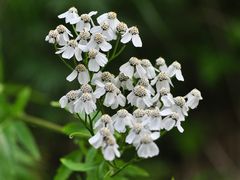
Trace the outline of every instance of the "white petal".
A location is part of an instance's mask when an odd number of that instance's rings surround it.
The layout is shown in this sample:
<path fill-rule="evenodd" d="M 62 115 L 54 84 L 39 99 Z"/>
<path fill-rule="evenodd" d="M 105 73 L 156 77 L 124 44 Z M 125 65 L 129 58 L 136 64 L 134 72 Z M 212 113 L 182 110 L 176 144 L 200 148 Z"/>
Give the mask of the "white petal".
<path fill-rule="evenodd" d="M 82 72 L 80 72 L 78 76 L 78 80 L 80 84 L 87 84 L 90 80 L 89 73 L 86 71 Z"/>
<path fill-rule="evenodd" d="M 62 96 L 64 97 L 60 98 L 59 103 L 61 107 L 61 108 L 65 108 L 68 102 L 68 98 L 66 96 Z"/>
<path fill-rule="evenodd" d="M 125 44 L 129 42 L 130 41 L 132 37 L 130 33 L 129 32 L 125 33 L 122 37 L 121 42 Z"/>
<path fill-rule="evenodd" d="M 109 43 L 105 41 L 102 42 L 104 43 L 99 44 L 100 49 L 105 52 L 110 51 L 108 50 L 112 49 L 112 45 Z"/>
<path fill-rule="evenodd" d="M 114 160 L 115 156 L 115 154 L 113 149 L 110 145 L 110 147 L 108 147 L 104 149 L 103 148 L 103 153 L 105 160 L 111 161 Z"/>
<path fill-rule="evenodd" d="M 64 52 L 63 51 L 62 57 L 66 59 L 69 59 L 73 57 L 75 52 L 74 48 L 70 47 L 67 47 Z"/>
<path fill-rule="evenodd" d="M 97 18 L 97 22 L 100 24 L 102 24 L 107 18 L 108 14 L 106 13 L 105 13 L 101 15 Z"/>
<path fill-rule="evenodd" d="M 99 71 L 100 67 L 98 63 L 97 63 L 95 59 L 90 59 L 88 65 L 89 70 L 95 72 Z"/>
<path fill-rule="evenodd" d="M 100 147 L 102 144 L 102 138 L 100 132 L 97 133 L 92 137 L 88 140 L 91 145 L 95 147 L 93 148 L 97 148 L 96 149 Z"/>
<path fill-rule="evenodd" d="M 136 35 L 133 35 L 132 38 L 133 45 L 136 47 L 142 47 L 142 42 L 140 37 L 137 33 Z"/>
<path fill-rule="evenodd" d="M 176 70 L 176 78 L 180 81 L 184 81 L 184 80 L 181 70 Z"/>
<path fill-rule="evenodd" d="M 77 77 L 78 73 L 75 69 L 71 74 L 67 76 L 66 80 L 70 82 L 72 81 Z"/>

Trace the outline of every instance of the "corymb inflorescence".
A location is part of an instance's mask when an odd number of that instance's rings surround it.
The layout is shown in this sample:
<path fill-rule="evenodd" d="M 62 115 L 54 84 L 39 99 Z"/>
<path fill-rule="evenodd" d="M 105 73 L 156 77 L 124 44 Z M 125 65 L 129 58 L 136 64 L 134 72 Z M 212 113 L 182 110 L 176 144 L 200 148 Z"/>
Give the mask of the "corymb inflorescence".
<path fill-rule="evenodd" d="M 100 149 L 105 160 L 110 161 L 120 157 L 126 146 L 131 146 L 136 149 L 136 153 L 139 158 L 150 158 L 159 154 L 159 149 L 155 141 L 160 138 L 162 133 L 170 130 L 176 127 L 182 134 L 184 130 L 182 126 L 190 109 L 195 109 L 202 99 L 201 92 L 195 88 L 184 96 L 174 96 L 171 92 L 173 87 L 172 78 L 180 81 L 184 81 L 181 64 L 175 61 L 168 66 L 163 58 L 159 57 L 154 61 L 144 58 L 134 57 L 129 57 L 119 68 L 119 73 L 114 75 L 114 73 L 105 71 L 108 64 L 119 56 L 128 43 L 136 47 L 142 47 L 142 41 L 140 35 L 140 29 L 136 26 L 129 26 L 124 22 L 118 20 L 118 16 L 116 12 L 108 12 L 96 17 L 98 12 L 94 11 L 80 15 L 78 11 L 74 6 L 57 17 L 64 19 L 66 24 L 57 26 L 55 30 L 50 30 L 45 40 L 54 45 L 56 52 L 67 67 L 71 69 L 66 77 L 67 81 L 77 83 L 76 89 L 70 91 L 60 98 L 59 102 L 61 108 L 64 108 L 82 121 L 87 129 L 90 133 L 88 142 L 96 149 Z M 68 29 L 72 28 L 72 32 Z"/>

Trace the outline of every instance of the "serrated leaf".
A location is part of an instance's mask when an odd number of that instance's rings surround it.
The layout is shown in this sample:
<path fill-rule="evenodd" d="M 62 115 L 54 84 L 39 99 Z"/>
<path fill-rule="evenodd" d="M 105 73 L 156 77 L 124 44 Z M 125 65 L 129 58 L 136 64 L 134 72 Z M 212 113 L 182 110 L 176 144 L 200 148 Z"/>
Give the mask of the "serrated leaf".
<path fill-rule="evenodd" d="M 61 158 L 60 161 L 67 167 L 71 170 L 75 171 L 79 171 L 84 172 L 91 170 L 97 167 L 98 165 L 98 163 L 85 163 L 75 162 L 69 159 L 63 158 Z"/>

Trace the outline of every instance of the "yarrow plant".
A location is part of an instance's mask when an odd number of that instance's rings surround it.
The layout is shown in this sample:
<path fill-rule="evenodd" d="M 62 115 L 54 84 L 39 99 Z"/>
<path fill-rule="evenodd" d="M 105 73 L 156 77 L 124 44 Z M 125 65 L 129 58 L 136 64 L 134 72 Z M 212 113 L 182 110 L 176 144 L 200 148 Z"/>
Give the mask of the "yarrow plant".
<path fill-rule="evenodd" d="M 54 45 L 56 49 L 55 53 L 59 55 L 62 61 L 70 70 L 69 75 L 66 75 L 66 80 L 70 82 L 75 81 L 78 85 L 76 89 L 71 90 L 61 97 L 59 101 L 61 108 L 65 108 L 82 122 L 91 135 L 88 140 L 89 144 L 95 148 L 101 150 L 104 160 L 109 161 L 110 167 L 114 169 L 108 174 L 113 176 L 122 170 L 125 166 L 136 160 L 153 157 L 159 155 L 159 148 L 155 141 L 160 138 L 162 134 L 176 127 L 181 134 L 184 130 L 182 125 L 190 109 L 195 109 L 202 98 L 200 90 L 194 89 L 184 96 L 176 96 L 171 93 L 173 86 L 172 79 L 176 79 L 179 81 L 184 81 L 180 62 L 175 61 L 168 66 L 163 58 L 156 59 L 154 67 L 149 59 L 142 59 L 135 57 L 130 57 L 128 61 L 119 67 L 119 74 L 115 75 L 110 72 L 105 71 L 108 64 L 120 55 L 128 42 L 136 47 L 142 47 L 142 41 L 139 33 L 139 29 L 135 26 L 130 27 L 125 23 L 119 20 L 115 12 L 109 12 L 96 17 L 97 13 L 96 10 L 86 14 L 79 15 L 77 9 L 73 7 L 57 17 L 64 20 L 73 29 L 73 33 L 66 26 L 62 25 L 57 26 L 55 30 L 50 30 L 45 40 Z M 136 155 L 131 160 L 121 167 L 116 167 L 114 160 L 121 157 L 129 147 L 133 147 L 136 151 Z"/>

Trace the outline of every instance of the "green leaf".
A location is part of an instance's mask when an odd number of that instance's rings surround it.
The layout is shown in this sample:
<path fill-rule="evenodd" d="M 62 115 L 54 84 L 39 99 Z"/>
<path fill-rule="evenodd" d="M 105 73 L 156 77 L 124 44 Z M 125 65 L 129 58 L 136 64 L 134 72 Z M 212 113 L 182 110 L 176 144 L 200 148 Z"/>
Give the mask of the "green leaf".
<path fill-rule="evenodd" d="M 54 176 L 54 180 L 67 180 L 71 174 L 72 172 L 72 170 L 71 170 L 67 167 L 65 165 L 61 164 L 58 169 L 56 175 Z M 65 156 L 66 159 L 70 159 L 72 160 L 79 161 L 82 157 L 82 152 L 80 151 L 75 151 L 69 154 L 70 155 Z"/>
<path fill-rule="evenodd" d="M 40 154 L 36 143 L 33 136 L 32 135 L 30 131 L 27 126 L 23 122 L 19 121 L 17 122 L 15 122 L 14 125 L 16 133 L 17 136 L 19 141 L 28 152 L 37 160 L 40 158 Z"/>
<path fill-rule="evenodd" d="M 52 107 L 56 107 L 59 108 L 60 106 L 59 102 L 57 101 L 51 101 L 50 104 Z"/>
<path fill-rule="evenodd" d="M 16 100 L 13 106 L 12 111 L 13 114 L 19 116 L 17 115 L 21 115 L 21 114 L 24 110 L 25 107 L 28 101 L 31 94 L 31 90 L 28 88 L 23 88 L 19 93 L 17 96 Z"/>
<path fill-rule="evenodd" d="M 97 154 L 97 150 L 95 148 L 91 148 L 88 152 L 86 156 L 86 162 L 93 162 L 93 161 Z"/>
<path fill-rule="evenodd" d="M 89 132 L 84 128 L 83 129 L 83 125 L 79 122 L 72 122 L 74 123 L 69 123 L 63 127 L 63 132 L 69 135 L 73 134 L 71 133 L 76 133 L 76 136 L 78 132 L 80 136 L 82 134 L 83 137 L 87 137 L 85 136 L 89 137 L 91 136 Z"/>
<path fill-rule="evenodd" d="M 135 177 L 136 176 L 148 177 L 149 175 L 149 173 L 145 170 L 144 169 L 134 165 L 130 165 L 126 167 L 122 172 L 124 174 Z"/>
<path fill-rule="evenodd" d="M 85 172 L 93 169 L 97 167 L 98 165 L 98 163 L 85 163 L 75 162 L 69 159 L 63 158 L 60 159 L 60 160 L 65 166 L 74 171 L 78 171 Z"/>

